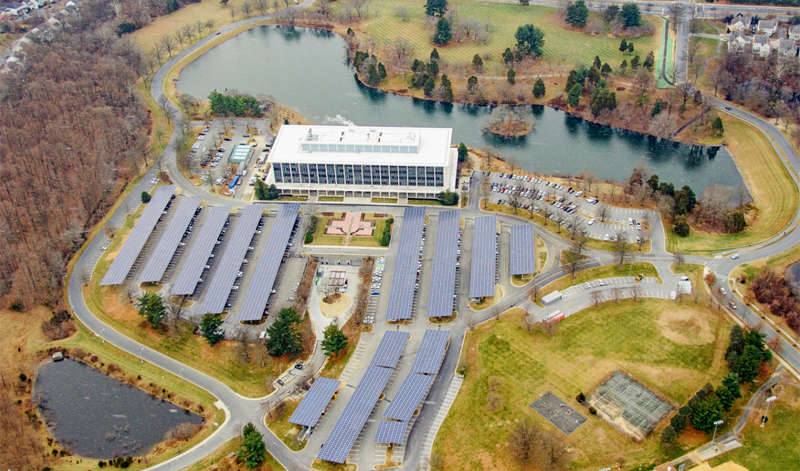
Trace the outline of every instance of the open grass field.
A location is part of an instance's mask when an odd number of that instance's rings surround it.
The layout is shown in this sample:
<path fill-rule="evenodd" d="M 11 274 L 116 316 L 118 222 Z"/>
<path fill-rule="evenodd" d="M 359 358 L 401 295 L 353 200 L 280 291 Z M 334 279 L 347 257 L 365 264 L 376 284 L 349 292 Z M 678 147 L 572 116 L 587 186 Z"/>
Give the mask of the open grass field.
<path fill-rule="evenodd" d="M 350 236 L 348 243 L 349 246 L 384 248 L 380 243 L 387 221 L 390 216 L 384 217 L 375 217 L 375 213 L 365 213 L 363 216 L 364 220 L 375 220 L 375 225 L 373 233 L 371 237 L 363 236 Z"/>
<path fill-rule="evenodd" d="M 594 36 L 579 31 L 565 29 L 564 22 L 556 18 L 556 9 L 532 5 L 525 7 L 514 4 L 456 0 L 449 2 L 450 9 L 456 8 L 459 16 L 464 18 L 475 17 L 485 24 L 488 20 L 492 25 L 487 45 L 472 42 L 454 43 L 438 49 L 441 56 L 452 62 L 471 61 L 474 55 L 491 52 L 493 62 L 502 62 L 501 53 L 507 48 L 515 45 L 514 35 L 518 27 L 527 24 L 533 24 L 545 32 L 544 57 L 569 64 L 581 63 L 590 66 L 596 54 L 615 69 L 625 59 L 630 60 L 631 56 L 624 56 L 618 49 L 621 39 L 613 38 L 602 35 Z M 376 37 L 381 44 L 391 45 L 398 36 L 412 41 L 415 57 L 426 60 L 434 46 L 431 40 L 433 31 L 427 29 L 424 20 L 424 0 L 371 0 L 370 5 L 370 17 L 358 27 Z M 644 17 L 657 27 L 654 35 L 633 39 L 635 50 L 643 58 L 651 51 L 655 52 L 661 43 L 662 29 L 660 20 Z M 408 15 L 405 22 L 393 13 L 396 7 L 407 7 Z"/>
<path fill-rule="evenodd" d="M 758 129 L 743 121 L 721 113 L 725 131 L 723 139 L 705 139 L 703 144 L 713 144 L 726 143 L 755 200 L 754 205 L 759 213 L 755 223 L 739 234 L 710 234 L 693 231 L 686 239 L 676 235 L 669 224 L 665 223 L 667 238 L 667 250 L 674 253 L 679 251 L 685 253 L 709 254 L 723 251 L 727 249 L 754 244 L 767 239 L 783 230 L 792 219 L 798 208 L 799 197 L 797 187 L 785 167 L 781 157 L 777 154 L 768 140 Z"/>
<path fill-rule="evenodd" d="M 444 458 L 444 470 L 510 470 L 525 469 L 511 460 L 506 445 L 509 431 L 517 421 L 530 418 L 548 429 L 553 427 L 528 406 L 543 393 L 551 391 L 576 409 L 589 420 L 565 441 L 574 452 L 571 470 L 596 470 L 613 464 L 621 455 L 627 459 L 626 469 L 634 469 L 637 464 L 649 464 L 662 453 L 658 439 L 660 428 L 642 443 L 635 443 L 576 403 L 573 398 L 580 392 L 589 393 L 615 371 L 622 369 L 646 386 L 664 395 L 674 403 L 684 402 L 707 382 L 718 382 L 724 374 L 725 364 L 723 359 L 730 322 L 718 312 L 689 303 L 650 299 L 606 304 L 579 312 L 561 322 L 556 333 L 550 337 L 538 329 L 529 332 L 523 326 L 523 311 L 515 308 L 498 320 L 483 323 L 466 336 L 461 362 L 466 368 L 465 382 L 437 436 L 433 450 Z M 499 377 L 502 402 L 498 411 L 489 412 L 487 406 L 489 377 Z"/>
<path fill-rule="evenodd" d="M 317 226 L 313 236 L 313 241 L 309 245 L 339 246 L 343 245 L 345 237 L 341 235 L 326 235 L 325 233 L 328 223 L 331 219 L 341 219 L 342 213 L 334 213 L 334 216 L 318 216 Z"/>
<path fill-rule="evenodd" d="M 273 359 L 264 352 L 265 367 L 261 367 L 260 352 L 255 343 L 250 348 L 250 362 L 241 363 L 240 346 L 233 341 L 224 341 L 211 349 L 202 337 L 193 334 L 191 325 L 181 323 L 176 334 L 161 334 L 151 329 L 138 314 L 135 308 L 128 301 L 124 286 L 99 286 L 100 281 L 110 266 L 125 237 L 133 227 L 134 218 L 129 216 L 127 221 L 119 231 L 97 264 L 90 283 L 84 286 L 84 298 L 88 306 L 96 316 L 119 332 L 147 346 L 215 378 L 225 383 L 239 394 L 250 397 L 260 397 L 266 395 L 271 387 L 272 379 L 279 375 L 279 364 L 289 365 L 288 358 Z M 143 207 L 133 216 L 138 217 Z"/>
<path fill-rule="evenodd" d="M 186 471 L 200 471 L 215 470 L 244 471 L 249 469 L 242 463 L 238 463 L 235 458 L 226 458 L 231 452 L 238 452 L 241 445 L 241 438 L 233 438 L 204 458 L 186 469 Z M 286 469 L 267 451 L 265 460 L 260 467 L 255 469 L 265 471 L 282 471 Z"/>
<path fill-rule="evenodd" d="M 307 441 L 301 442 L 297 439 L 301 430 L 300 426 L 288 422 L 289 419 L 299 405 L 299 401 L 289 399 L 283 400 L 283 411 L 278 417 L 273 417 L 272 413 L 265 416 L 265 423 L 270 430 L 291 450 L 296 452 L 305 448 Z"/>
<path fill-rule="evenodd" d="M 692 37 L 691 41 L 699 45 L 696 55 L 695 61 L 698 65 L 698 67 L 702 68 L 702 63 L 707 59 L 716 55 L 720 40 L 716 39 L 701 37 Z M 709 34 L 717 34 L 716 32 Z"/>
<path fill-rule="evenodd" d="M 753 414 L 743 432 L 742 447 L 726 453 L 710 461 L 711 466 L 715 466 L 728 461 L 732 461 L 751 470 L 766 471 L 782 471 L 796 468 L 800 460 L 800 415 L 798 396 L 798 388 L 790 386 L 785 387 L 781 386 L 782 391 L 777 394 L 779 399 L 770 406 L 769 413 L 769 419 L 764 428 L 760 428 L 760 413 Z"/>
<path fill-rule="evenodd" d="M 617 264 L 609 265 L 605 265 L 580 271 L 576 273 L 576 278 L 573 280 L 571 275 L 567 275 L 547 285 L 540 290 L 539 297 L 557 290 L 561 290 L 590 281 L 607 278 L 626 276 L 636 276 L 641 273 L 646 277 L 658 277 L 658 272 L 653 264 L 645 262 L 639 263 L 626 263 L 621 267 Z M 663 282 L 659 277 L 659 283 Z"/>

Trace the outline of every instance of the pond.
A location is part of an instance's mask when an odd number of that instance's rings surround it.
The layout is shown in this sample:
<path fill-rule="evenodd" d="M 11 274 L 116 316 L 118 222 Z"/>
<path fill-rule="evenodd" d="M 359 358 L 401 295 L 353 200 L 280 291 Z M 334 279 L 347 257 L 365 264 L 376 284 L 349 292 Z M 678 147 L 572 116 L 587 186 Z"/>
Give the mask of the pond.
<path fill-rule="evenodd" d="M 76 455 L 98 459 L 108 459 L 118 456 L 140 456 L 146 454 L 151 447 L 165 440 L 166 433 L 183 423 L 203 424 L 204 418 L 170 403 L 154 397 L 140 389 L 121 382 L 88 365 L 72 360 L 45 363 L 38 371 L 34 391 L 42 414 L 53 435 L 60 444 Z"/>
<path fill-rule="evenodd" d="M 453 140 L 480 149 L 490 143 L 505 155 L 516 157 L 523 168 L 543 174 L 577 174 L 582 170 L 592 170 L 603 179 L 612 178 L 620 182 L 629 176 L 637 164 L 646 161 L 652 173 L 659 175 L 661 181 L 673 182 L 677 188 L 689 184 L 699 196 L 703 188 L 718 183 L 731 186 L 739 185 L 743 180 L 727 151 L 682 144 L 616 128 L 594 124 L 555 109 L 539 106 L 531 106 L 538 123 L 531 134 L 519 140 L 505 140 L 485 133 L 480 130 L 492 108 L 485 106 L 439 103 L 374 90 L 359 83 L 345 55 L 344 42 L 337 34 L 322 30 L 273 26 L 263 26 L 248 30 L 205 53 L 184 68 L 177 85 L 180 91 L 199 98 L 207 98 L 211 91 L 236 90 L 254 95 L 263 93 L 274 96 L 278 102 L 295 110 L 315 124 L 349 124 L 384 126 L 453 127 Z"/>

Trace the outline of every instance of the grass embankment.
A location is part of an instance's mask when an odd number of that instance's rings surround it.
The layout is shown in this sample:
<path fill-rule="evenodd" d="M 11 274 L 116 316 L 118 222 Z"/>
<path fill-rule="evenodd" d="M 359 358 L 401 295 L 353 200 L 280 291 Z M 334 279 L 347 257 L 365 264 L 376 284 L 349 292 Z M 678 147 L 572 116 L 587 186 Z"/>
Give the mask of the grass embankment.
<path fill-rule="evenodd" d="M 547 430 L 553 427 L 530 408 L 530 404 L 543 393 L 551 391 L 574 407 L 589 420 L 568 438 L 559 432 L 574 453 L 570 470 L 598 470 L 624 456 L 629 470 L 640 464 L 648 465 L 662 453 L 658 437 L 660 427 L 641 443 L 636 443 L 573 401 L 578 392 L 588 393 L 604 381 L 614 371 L 622 369 L 639 381 L 677 403 L 683 403 L 707 382 L 719 383 L 725 371 L 724 353 L 730 324 L 724 315 L 693 303 L 647 299 L 636 302 L 630 300 L 608 303 L 576 313 L 559 324 L 557 333 L 550 336 L 537 329 L 529 333 L 523 326 L 524 311 L 517 308 L 502 316 L 501 320 L 483 323 L 466 336 L 461 362 L 466 368 L 465 379 L 460 392 L 437 436 L 433 450 L 444 458 L 444 470 L 479 469 L 525 469 L 513 461 L 506 445 L 509 432 L 517 421 L 529 418 L 541 424 Z M 498 377 L 502 385 L 497 390 L 502 397 L 500 409 L 492 413 L 486 408 L 490 377 Z"/>
<path fill-rule="evenodd" d="M 202 337 L 193 334 L 193 326 L 180 322 L 177 334 L 161 334 L 151 329 L 130 303 L 124 286 L 100 286 L 99 283 L 112 263 L 123 241 L 132 228 L 134 220 L 141 213 L 143 206 L 132 216 L 128 216 L 127 220 L 98 262 L 90 283 L 83 288 L 83 294 L 87 305 L 94 315 L 117 331 L 126 336 L 223 382 L 239 394 L 250 397 L 259 397 L 268 393 L 267 383 L 271 384 L 270 378 L 279 376 L 279 363 L 285 366 L 291 363 L 284 357 L 275 360 L 264 353 L 266 367 L 261 367 L 259 350 L 257 344 L 252 344 L 249 350 L 250 361 L 246 363 L 240 361 L 244 356 L 240 345 L 233 341 L 224 341 L 213 348 L 208 346 Z"/>
<path fill-rule="evenodd" d="M 514 36 L 519 26 L 532 23 L 545 32 L 544 58 L 572 64 L 579 63 L 590 65 L 596 55 L 616 69 L 624 58 L 630 60 L 631 55 L 623 56 L 619 49 L 621 38 L 614 38 L 603 35 L 596 36 L 566 28 L 564 22 L 556 17 L 556 9 L 538 6 L 523 6 L 511 4 L 457 0 L 448 2 L 450 9 L 457 9 L 459 16 L 463 18 L 475 17 L 485 24 L 488 20 L 492 25 L 487 43 L 481 44 L 470 41 L 452 42 L 447 46 L 438 48 L 440 55 L 452 63 L 461 61 L 470 62 L 475 54 L 492 53 L 492 59 L 484 59 L 485 68 L 494 63 L 499 65 L 502 61 L 501 52 L 507 47 L 513 47 L 516 43 Z M 425 27 L 424 0 L 372 0 L 370 4 L 370 17 L 358 25 L 359 29 L 371 34 L 382 44 L 392 44 L 397 37 L 402 37 L 412 42 L 415 57 L 426 60 L 434 46 L 431 41 L 432 32 Z M 661 20 L 644 17 L 645 21 L 651 21 L 656 28 L 654 35 L 628 40 L 635 44 L 635 50 L 643 59 L 651 51 L 656 52 L 661 42 Z M 392 12 L 398 7 L 407 7 L 408 14 L 405 22 Z M 600 16 L 592 13 L 589 18 Z"/>
<path fill-rule="evenodd" d="M 304 245 L 342 246 L 346 237 L 342 235 L 329 235 L 325 233 L 328 226 L 329 221 L 333 219 L 334 220 L 342 218 L 343 213 L 339 212 L 335 212 L 332 216 L 327 216 L 317 215 L 317 224 L 316 229 L 313 235 L 313 241 L 309 244 Z"/>
<path fill-rule="evenodd" d="M 371 236 L 357 236 L 351 235 L 348 241 L 349 246 L 384 248 L 380 243 L 387 223 L 388 218 L 392 217 L 390 214 L 385 217 L 378 217 L 373 213 L 365 213 L 363 216 L 363 220 L 370 221 L 375 221 L 373 233 Z"/>
<path fill-rule="evenodd" d="M 302 450 L 307 445 L 307 440 L 301 442 L 298 439 L 301 430 L 300 426 L 289 422 L 288 420 L 299 405 L 299 401 L 290 399 L 286 399 L 277 407 L 277 411 L 281 411 L 280 415 L 274 417 L 274 411 L 266 415 L 265 420 L 266 426 L 291 450 L 296 452 Z"/>
<path fill-rule="evenodd" d="M 237 461 L 236 457 L 227 458 L 232 453 L 237 453 L 241 445 L 241 439 L 237 437 L 230 440 L 207 456 L 187 468 L 186 471 L 202 471 L 213 470 L 244 471 L 249 469 L 244 464 Z M 265 471 L 281 471 L 286 469 L 277 461 L 273 457 L 267 450 L 265 460 L 258 469 Z"/>
<path fill-rule="evenodd" d="M 561 226 L 560 232 L 557 225 L 551 220 L 546 218 L 540 213 L 533 213 L 532 218 L 529 210 L 522 210 L 518 209 L 516 215 L 512 207 L 491 203 L 487 203 L 486 200 L 482 200 L 481 207 L 486 211 L 505 214 L 531 221 L 536 223 L 553 234 L 567 241 L 571 241 L 572 233 L 568 230 Z M 611 241 L 606 241 L 589 238 L 586 247 L 592 249 L 610 251 L 614 250 L 615 243 Z M 628 251 L 633 254 L 640 253 L 649 253 L 651 249 L 651 240 L 649 239 L 642 244 L 642 249 L 639 253 L 639 244 L 635 243 L 628 243 Z"/>
<path fill-rule="evenodd" d="M 743 432 L 742 447 L 731 451 L 711 460 L 710 465 L 715 466 L 728 461 L 732 461 L 751 470 L 766 471 L 783 471 L 797 468 L 800 458 L 800 410 L 798 410 L 798 389 L 791 386 L 778 386 L 781 391 L 777 393 L 779 399 L 771 404 L 768 415 L 769 419 L 764 428 L 760 428 L 760 421 L 763 414 L 763 405 L 759 409 L 759 413 L 752 414 Z"/>
<path fill-rule="evenodd" d="M 693 230 L 689 237 L 683 238 L 676 235 L 669 224 L 665 222 L 667 238 L 667 250 L 671 252 L 706 254 L 719 252 L 729 249 L 755 244 L 771 237 L 783 230 L 792 219 L 797 210 L 800 199 L 797 187 L 785 167 L 781 156 L 777 154 L 767 138 L 756 128 L 745 122 L 724 113 L 719 113 L 724 123 L 725 138 L 703 139 L 702 144 L 713 144 L 726 143 L 755 200 L 753 205 L 758 213 L 757 219 L 744 231 L 738 234 L 711 234 Z"/>
<path fill-rule="evenodd" d="M 538 295 L 540 297 L 557 290 L 561 290 L 595 280 L 616 277 L 638 276 L 638 274 L 642 274 L 646 277 L 658 277 L 659 283 L 663 283 L 654 265 L 647 262 L 640 262 L 638 263 L 626 263 L 621 266 L 617 264 L 607 265 L 587 269 L 577 272 L 574 281 L 569 274 L 543 287 Z"/>

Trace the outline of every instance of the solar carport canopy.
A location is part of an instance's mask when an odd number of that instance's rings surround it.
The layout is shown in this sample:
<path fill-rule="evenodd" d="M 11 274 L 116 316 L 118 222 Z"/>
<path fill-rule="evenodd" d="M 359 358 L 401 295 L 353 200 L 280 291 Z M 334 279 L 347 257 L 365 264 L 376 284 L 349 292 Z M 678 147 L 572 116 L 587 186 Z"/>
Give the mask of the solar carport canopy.
<path fill-rule="evenodd" d="M 224 311 L 225 305 L 254 233 L 256 227 L 263 213 L 263 206 L 255 204 L 245 207 L 234 230 L 232 237 L 226 248 L 224 255 L 210 284 L 200 310 L 200 314 L 210 313 L 217 314 Z"/>
<path fill-rule="evenodd" d="M 174 255 L 179 243 L 183 237 L 195 212 L 201 201 L 202 197 L 198 196 L 184 197 L 175 213 L 172 217 L 165 231 L 151 255 L 138 280 L 141 283 L 155 283 L 160 281 Z"/>
<path fill-rule="evenodd" d="M 370 364 L 376 366 L 394 368 L 403 352 L 406 343 L 410 335 L 408 332 L 392 331 L 386 331 L 374 355 Z"/>
<path fill-rule="evenodd" d="M 511 227 L 510 236 L 510 275 L 522 275 L 535 273 L 534 225 L 517 225 Z"/>
<path fill-rule="evenodd" d="M 158 188 L 144 210 L 141 216 L 101 282 L 101 285 L 117 285 L 123 283 L 161 216 L 164 209 L 169 202 L 176 188 L 175 184 Z"/>
<path fill-rule="evenodd" d="M 495 290 L 496 268 L 496 216 L 475 217 L 470 284 L 470 298 L 476 298 L 489 297 L 494 296 Z"/>
<path fill-rule="evenodd" d="M 288 421 L 298 425 L 309 427 L 314 427 L 340 385 L 340 381 L 320 376 L 314 382 L 309 390 L 302 399 L 297 408 Z"/>
<path fill-rule="evenodd" d="M 382 416 L 388 418 L 403 421 L 409 421 L 412 417 L 417 407 L 422 401 L 426 395 L 435 377 L 432 375 L 413 373 L 409 373 L 401 385 L 390 404 Z"/>
<path fill-rule="evenodd" d="M 460 210 L 440 212 L 438 220 L 436 242 L 433 264 L 433 268 L 429 294 L 427 317 L 448 317 L 453 315 L 455 280 L 460 222 Z"/>
<path fill-rule="evenodd" d="M 176 279 L 171 290 L 171 295 L 189 295 L 193 294 L 199 281 L 205 266 L 215 246 L 222 229 L 230 213 L 231 206 L 212 207 L 206 218 L 194 243 L 186 261 Z"/>
<path fill-rule="evenodd" d="M 411 319 L 414 296 L 414 291 L 419 261 L 419 254 L 425 215 L 425 207 L 407 207 L 404 212 L 402 227 L 399 239 L 399 245 L 395 263 L 386 316 L 387 321 Z"/>
<path fill-rule="evenodd" d="M 241 309 L 238 316 L 238 321 L 252 321 L 261 319 L 268 299 L 273 286 L 285 252 L 291 232 L 298 215 L 300 207 L 300 203 L 290 203 L 281 206 L 273 225 L 264 249 L 249 286 Z"/>
<path fill-rule="evenodd" d="M 430 329 L 425 331 L 410 371 L 415 373 L 432 374 L 437 374 L 446 349 L 450 334 L 450 332 L 445 330 L 432 330 Z"/>
<path fill-rule="evenodd" d="M 338 463 L 344 463 L 353 446 L 390 378 L 394 370 L 389 368 L 370 366 L 367 370 L 333 428 L 317 457 L 322 460 Z"/>
<path fill-rule="evenodd" d="M 374 442 L 381 443 L 402 444 L 407 426 L 407 422 L 385 421 L 380 421 L 375 435 Z"/>

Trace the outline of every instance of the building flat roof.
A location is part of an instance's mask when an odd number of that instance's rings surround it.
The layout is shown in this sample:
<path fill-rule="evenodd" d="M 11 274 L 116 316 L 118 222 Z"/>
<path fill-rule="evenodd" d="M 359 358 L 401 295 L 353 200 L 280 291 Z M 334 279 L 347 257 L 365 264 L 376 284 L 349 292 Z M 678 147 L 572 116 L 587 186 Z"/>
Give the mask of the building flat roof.
<path fill-rule="evenodd" d="M 309 163 L 333 163 L 346 164 L 444 166 L 452 165 L 450 149 L 452 133 L 452 128 L 419 128 L 338 126 L 282 125 L 276 137 L 269 158 L 270 162 Z M 336 151 L 303 151 L 300 145 L 305 143 L 314 144 L 337 145 Z M 378 145 L 389 148 L 382 152 L 356 152 L 356 146 L 372 146 Z M 416 152 L 400 153 L 399 146 L 415 147 Z M 345 150 L 339 151 L 338 145 L 345 145 Z"/>

